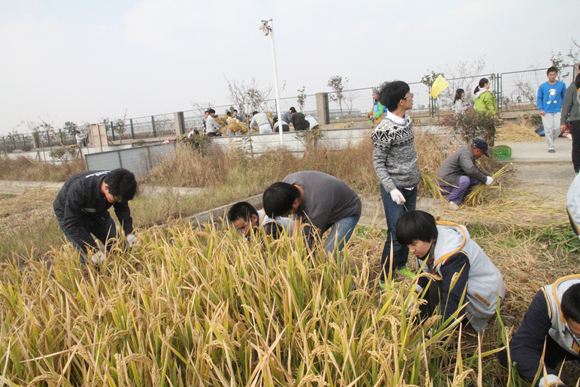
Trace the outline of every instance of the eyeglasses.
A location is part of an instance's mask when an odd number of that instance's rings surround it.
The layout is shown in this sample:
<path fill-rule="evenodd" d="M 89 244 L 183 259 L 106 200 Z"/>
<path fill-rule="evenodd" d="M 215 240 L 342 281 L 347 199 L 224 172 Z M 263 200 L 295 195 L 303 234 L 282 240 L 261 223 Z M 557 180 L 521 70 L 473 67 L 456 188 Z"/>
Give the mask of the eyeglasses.
<path fill-rule="evenodd" d="M 414 94 L 413 93 L 409 93 L 409 97 L 413 98 L 414 96 Z M 407 98 L 407 96 L 406 96 L 402 99 L 406 100 Z"/>
<path fill-rule="evenodd" d="M 580 339 L 580 333 L 574 332 L 567 323 L 566 325 L 566 328 L 573 338 L 574 340 L 578 342 Z"/>

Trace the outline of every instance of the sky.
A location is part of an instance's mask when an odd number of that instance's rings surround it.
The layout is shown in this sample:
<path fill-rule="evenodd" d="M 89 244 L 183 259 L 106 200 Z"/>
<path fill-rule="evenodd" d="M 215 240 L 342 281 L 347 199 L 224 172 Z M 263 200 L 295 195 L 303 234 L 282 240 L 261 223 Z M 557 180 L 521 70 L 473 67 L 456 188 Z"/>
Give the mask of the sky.
<path fill-rule="evenodd" d="M 227 0 L 122 0 L 0 0 L 0 136 L 15 130 L 22 133 L 30 132 L 26 123 L 46 122 L 60 128 L 66 121 L 95 123 L 102 118 L 139 117 L 190 110 L 195 102 L 210 102 L 215 105 L 230 104 L 227 79 L 241 82 L 256 79 L 261 87 L 274 86 L 271 39 L 258 30 L 261 20 L 273 18 L 279 83 L 284 86 L 280 97 L 293 97 L 303 85 L 308 95 L 329 90 L 328 78 L 338 75 L 349 78 L 349 88 L 373 87 L 387 80 L 418 81 L 431 70 L 439 70 L 484 57 L 487 72 L 513 71 L 549 66 L 552 53 L 568 53 L 574 39 L 580 43 L 580 8 L 577 0 L 396 1 L 296 0 L 291 1 Z"/>

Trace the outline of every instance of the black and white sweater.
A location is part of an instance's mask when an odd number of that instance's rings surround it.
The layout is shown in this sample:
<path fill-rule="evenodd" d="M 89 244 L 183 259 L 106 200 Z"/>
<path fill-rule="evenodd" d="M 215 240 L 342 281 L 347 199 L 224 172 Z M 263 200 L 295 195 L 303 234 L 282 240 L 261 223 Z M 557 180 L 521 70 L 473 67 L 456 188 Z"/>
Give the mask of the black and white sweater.
<path fill-rule="evenodd" d="M 414 135 L 412 129 L 412 119 L 406 114 L 404 124 L 398 124 L 387 117 L 376 127 L 371 136 L 373 144 L 373 166 L 384 188 L 388 192 L 396 188 L 414 188 L 420 183 L 420 175 L 417 163 L 417 155 L 414 146 Z"/>

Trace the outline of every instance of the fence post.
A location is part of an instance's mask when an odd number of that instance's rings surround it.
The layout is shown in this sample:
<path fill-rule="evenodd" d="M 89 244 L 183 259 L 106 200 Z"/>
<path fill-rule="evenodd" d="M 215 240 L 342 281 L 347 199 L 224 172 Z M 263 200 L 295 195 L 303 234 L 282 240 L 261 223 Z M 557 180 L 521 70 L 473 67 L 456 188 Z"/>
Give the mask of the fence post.
<path fill-rule="evenodd" d="M 114 126 L 112 122 L 110 122 L 110 126 L 112 135 L 112 140 L 114 143 L 115 139 L 116 141 L 114 131 Z"/>
<path fill-rule="evenodd" d="M 329 111 L 329 102 L 328 93 L 315 93 L 316 102 L 317 119 L 322 125 L 326 125 L 330 123 Z"/>
<path fill-rule="evenodd" d="M 498 113 L 502 113 L 503 103 L 503 97 L 502 88 L 503 84 L 502 80 L 501 75 L 502 74 L 498 73 L 496 75 L 496 88 L 498 96 L 497 103 Z"/>
<path fill-rule="evenodd" d="M 50 133 L 48 129 L 46 132 L 46 133 L 48 145 L 51 149 L 52 146 L 51 145 L 50 137 Z"/>
<path fill-rule="evenodd" d="M 133 121 L 134 120 L 130 119 L 130 123 L 131 135 L 132 140 L 134 140 L 135 139 L 134 134 L 134 130 Z"/>
<path fill-rule="evenodd" d="M 4 150 L 5 155 L 7 158 L 7 147 L 4 135 L 2 138 Z"/>
<path fill-rule="evenodd" d="M 154 116 L 151 116 L 152 127 L 153 133 L 153 137 L 157 137 L 155 126 L 155 121 Z"/>
<path fill-rule="evenodd" d="M 175 112 L 174 115 L 174 124 L 176 135 L 179 136 L 185 134 L 184 120 L 184 116 L 183 112 Z"/>

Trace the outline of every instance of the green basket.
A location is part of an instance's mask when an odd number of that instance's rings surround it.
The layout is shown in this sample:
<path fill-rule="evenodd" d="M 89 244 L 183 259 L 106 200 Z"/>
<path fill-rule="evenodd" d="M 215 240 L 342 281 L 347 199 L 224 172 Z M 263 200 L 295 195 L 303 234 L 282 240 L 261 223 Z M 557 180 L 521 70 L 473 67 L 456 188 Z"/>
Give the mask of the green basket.
<path fill-rule="evenodd" d="M 512 155 L 512 148 L 506 145 L 498 145 L 493 148 L 492 153 L 493 158 L 498 161 L 508 161 L 511 159 Z"/>

